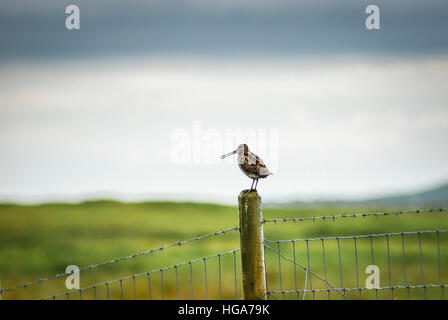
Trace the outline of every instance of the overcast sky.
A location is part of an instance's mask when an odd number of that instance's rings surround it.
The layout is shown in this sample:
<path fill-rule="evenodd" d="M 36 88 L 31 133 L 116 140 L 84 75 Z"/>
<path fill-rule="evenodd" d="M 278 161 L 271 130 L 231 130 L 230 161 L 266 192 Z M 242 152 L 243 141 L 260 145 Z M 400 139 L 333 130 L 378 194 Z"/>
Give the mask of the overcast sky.
<path fill-rule="evenodd" d="M 239 191 L 250 186 L 251 181 L 239 171 L 235 157 L 221 162 L 219 155 L 233 150 L 241 142 L 248 142 L 251 149 L 263 158 L 275 176 L 259 182 L 259 190 L 266 200 L 307 199 L 335 197 L 359 198 L 401 192 L 415 191 L 446 182 L 448 174 L 446 141 L 448 137 L 447 75 L 448 71 L 447 4 L 440 1 L 412 1 L 376 2 L 381 8 L 382 31 L 367 31 L 364 26 L 366 1 L 321 1 L 314 4 L 303 1 L 249 1 L 237 2 L 191 1 L 148 2 L 94 1 L 20 1 L 2 1 L 0 8 L 0 186 L 0 199 L 20 201 L 74 200 L 107 196 L 125 199 L 169 198 L 234 202 Z M 65 5 L 79 4 L 81 12 L 81 31 L 65 31 Z M 238 131 L 255 132 L 255 140 L 233 141 L 231 135 Z"/>
<path fill-rule="evenodd" d="M 437 0 L 378 0 L 373 2 L 368 0 L 236 0 L 226 1 L 204 0 L 92 0 L 65 0 L 61 1 L 47 0 L 3 0 L 0 4 L 0 36 L 2 47 L 0 59 L 43 58 L 81 58 L 146 54 L 183 54 L 225 56 L 245 55 L 249 57 L 271 55 L 322 55 L 333 56 L 337 54 L 404 55 L 418 55 L 428 53 L 447 53 L 448 43 L 446 39 L 448 2 Z M 70 32 L 65 29 L 65 7 L 72 4 L 79 5 L 82 29 Z M 372 4 L 378 5 L 381 12 L 381 31 L 373 32 L 365 29 L 366 7 Z"/>

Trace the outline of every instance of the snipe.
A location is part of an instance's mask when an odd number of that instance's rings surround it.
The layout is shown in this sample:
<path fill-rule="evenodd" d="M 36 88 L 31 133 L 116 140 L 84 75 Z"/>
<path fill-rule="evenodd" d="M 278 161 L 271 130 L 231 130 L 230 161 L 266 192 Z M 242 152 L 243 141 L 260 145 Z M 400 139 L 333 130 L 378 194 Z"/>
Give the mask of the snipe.
<path fill-rule="evenodd" d="M 236 153 L 238 157 L 238 165 L 245 175 L 252 179 L 252 184 L 250 190 L 256 190 L 257 185 L 260 178 L 265 178 L 273 174 L 267 168 L 263 161 L 255 154 L 251 152 L 246 144 L 240 144 L 237 149 L 222 156 L 221 155 L 221 160 Z"/>

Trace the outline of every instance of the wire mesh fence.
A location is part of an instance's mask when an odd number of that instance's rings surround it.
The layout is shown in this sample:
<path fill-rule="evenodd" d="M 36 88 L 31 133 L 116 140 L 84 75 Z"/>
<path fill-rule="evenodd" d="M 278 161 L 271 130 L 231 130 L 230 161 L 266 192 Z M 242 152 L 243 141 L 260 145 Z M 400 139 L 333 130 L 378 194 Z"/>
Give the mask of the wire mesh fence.
<path fill-rule="evenodd" d="M 278 279 L 268 281 L 272 286 L 267 293 L 275 298 L 318 299 L 332 299 L 336 298 L 351 299 L 445 299 L 446 275 L 443 271 L 442 266 L 446 267 L 446 256 L 442 256 L 440 242 L 448 240 L 448 230 L 423 230 L 423 231 L 327 237 L 285 240 L 265 240 L 265 247 L 272 253 L 269 258 L 278 260 Z M 375 268 L 378 270 L 376 275 L 382 285 L 375 286 L 370 283 L 371 270 Z"/>
<path fill-rule="evenodd" d="M 234 298 L 238 298 L 238 288 L 237 255 L 239 248 L 229 251 L 208 256 L 165 267 L 159 269 L 131 275 L 81 288 L 76 290 L 69 291 L 41 298 L 42 299 L 54 299 L 62 298 L 69 299 L 73 297 L 77 299 L 100 299 L 104 300 L 119 299 L 151 299 L 165 300 L 165 298 L 188 299 L 208 299 L 209 295 L 223 297 L 223 270 L 222 272 L 223 261 L 230 257 L 233 262 L 233 270 Z M 217 279 L 209 279 L 211 274 L 218 274 Z M 229 284 L 226 283 L 226 290 Z"/>
<path fill-rule="evenodd" d="M 66 278 L 71 274 L 61 273 L 31 281 L 22 284 L 0 289 L 1 296 L 5 299 L 12 299 L 33 295 L 34 291 L 36 295 L 46 292 L 45 286 L 53 290 L 57 289 L 62 291 L 44 296 L 33 296 L 38 299 L 99 299 L 104 300 L 119 299 L 224 299 L 238 298 L 241 294 L 238 282 L 240 261 L 239 248 L 197 258 L 167 266 L 162 266 L 158 268 L 100 282 L 95 282 L 97 277 L 89 277 L 88 273 L 96 270 L 100 271 L 109 266 L 164 252 L 170 249 L 181 248 L 185 245 L 198 243 L 203 240 L 223 235 L 237 231 L 239 227 L 233 227 L 218 231 L 144 251 L 79 268 L 80 277 L 94 283 L 72 290 L 67 290 L 65 284 Z M 31 293 L 24 295 L 24 291 L 31 291 Z M 152 258 L 157 261 L 157 256 Z"/>
<path fill-rule="evenodd" d="M 345 223 L 352 223 L 361 219 L 363 229 L 387 229 L 390 221 L 384 220 L 386 216 L 400 219 L 405 215 L 419 215 L 421 219 L 417 223 L 423 226 L 425 219 L 433 219 L 441 229 L 370 233 L 309 237 L 277 240 L 265 238 L 265 242 L 268 280 L 268 298 L 273 299 L 446 299 L 448 256 L 445 248 L 448 241 L 447 221 L 430 214 L 445 214 L 447 209 L 426 209 L 419 210 L 387 212 L 357 213 L 303 217 L 292 217 L 280 219 L 265 219 L 263 223 L 272 223 L 278 226 L 284 226 L 289 223 L 306 222 L 319 222 L 321 227 L 327 222 L 343 221 Z M 408 221 L 394 222 L 400 228 L 408 228 L 416 226 L 415 217 L 411 217 L 413 224 Z M 374 283 L 374 276 L 378 282 Z"/>
<path fill-rule="evenodd" d="M 400 220 L 404 216 L 424 216 L 433 219 L 430 214 L 438 214 L 446 217 L 447 209 L 427 209 L 421 210 L 334 214 L 262 219 L 266 234 L 263 240 L 265 260 L 267 299 L 445 299 L 448 282 L 448 253 L 446 249 L 448 242 L 448 221 L 437 218 L 430 225 L 418 220 L 422 230 L 410 230 L 410 221 L 394 222 L 394 230 L 386 232 L 362 232 L 368 230 L 387 230 L 390 216 Z M 139 272 L 129 273 L 119 277 L 115 277 L 104 268 L 138 258 L 151 259 L 153 255 L 174 251 L 176 258 L 186 258 L 181 249 L 186 245 L 197 246 L 219 236 L 235 235 L 240 227 L 237 226 L 214 232 L 80 268 L 84 286 L 71 290 L 66 289 L 65 282 L 68 274 L 62 273 L 21 284 L 0 289 L 2 299 L 21 299 L 23 291 L 31 291 L 25 296 L 40 299 L 242 299 L 241 253 L 239 247 L 204 256 L 195 256 L 188 260 Z M 349 223 L 351 233 L 342 232 L 337 222 Z M 283 234 L 297 234 L 297 238 L 282 238 Z M 101 277 L 87 275 L 95 270 L 101 273 Z M 430 229 L 424 227 L 434 225 L 438 227 Z M 367 223 L 355 224 L 359 220 Z M 45 291 L 46 285 L 51 292 Z M 355 230 L 359 225 L 360 231 Z"/>

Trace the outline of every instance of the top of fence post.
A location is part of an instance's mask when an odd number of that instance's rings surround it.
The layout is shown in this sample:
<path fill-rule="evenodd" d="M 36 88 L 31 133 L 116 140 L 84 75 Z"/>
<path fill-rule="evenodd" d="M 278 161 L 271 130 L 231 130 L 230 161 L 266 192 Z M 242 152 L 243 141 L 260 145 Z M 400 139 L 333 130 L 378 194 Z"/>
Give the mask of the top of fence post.
<path fill-rule="evenodd" d="M 265 270 L 263 240 L 264 240 L 261 205 L 261 198 L 256 190 L 243 190 L 238 197 L 239 207 L 240 246 L 241 250 L 243 290 L 243 297 L 247 300 L 255 300 L 266 299 L 266 287 Z"/>

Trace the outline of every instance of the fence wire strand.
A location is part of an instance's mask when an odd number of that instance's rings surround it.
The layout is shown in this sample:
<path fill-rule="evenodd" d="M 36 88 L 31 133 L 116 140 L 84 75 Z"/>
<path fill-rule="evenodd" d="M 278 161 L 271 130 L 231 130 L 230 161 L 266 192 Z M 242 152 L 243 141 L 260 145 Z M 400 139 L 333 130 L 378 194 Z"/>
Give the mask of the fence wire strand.
<path fill-rule="evenodd" d="M 278 293 L 282 294 L 299 293 L 308 292 L 312 292 L 319 293 L 317 292 L 339 291 L 343 291 L 341 290 L 349 291 L 368 290 L 372 290 L 366 287 L 346 288 L 339 288 L 329 287 L 331 288 L 319 289 L 303 289 L 273 290 L 268 292 L 268 294 L 273 294 Z M 427 284 L 423 285 L 406 285 L 384 286 L 376 289 L 379 290 L 402 289 L 416 289 L 439 288 L 447 288 L 448 284 Z"/>
<path fill-rule="evenodd" d="M 393 216 L 393 215 L 397 216 L 414 214 L 437 213 L 448 213 L 448 208 L 440 208 L 438 209 L 426 209 L 403 211 L 373 212 L 367 213 L 338 214 L 319 216 L 296 217 L 286 218 L 263 219 L 262 223 L 293 222 L 302 222 L 307 221 L 326 220 L 335 221 L 336 219 L 345 218 L 371 217 L 373 216 L 376 217 Z"/>
<path fill-rule="evenodd" d="M 448 229 L 442 229 L 440 230 L 430 230 L 416 231 L 394 232 L 387 233 L 367 234 L 358 235 L 342 236 L 329 236 L 325 237 L 303 238 L 293 239 L 275 240 L 265 239 L 266 242 L 276 243 L 278 242 L 282 243 L 283 242 L 291 242 L 308 241 L 329 240 L 348 239 L 352 239 L 356 238 L 358 239 L 363 238 L 376 237 L 395 236 L 399 235 L 401 236 L 422 233 L 420 234 L 429 233 L 443 233 L 448 232 Z"/>

